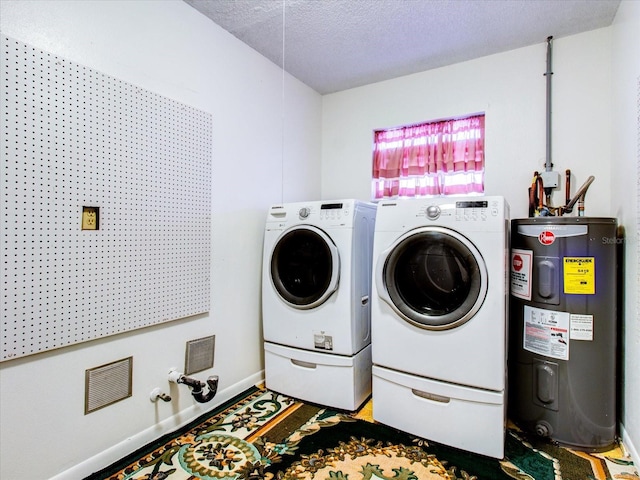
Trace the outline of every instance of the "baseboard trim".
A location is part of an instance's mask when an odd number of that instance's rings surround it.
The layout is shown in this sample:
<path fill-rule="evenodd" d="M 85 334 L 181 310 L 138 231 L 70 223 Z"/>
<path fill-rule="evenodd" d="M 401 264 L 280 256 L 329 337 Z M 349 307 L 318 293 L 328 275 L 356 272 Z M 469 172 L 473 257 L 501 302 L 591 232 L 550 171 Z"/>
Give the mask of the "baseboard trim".
<path fill-rule="evenodd" d="M 640 456 L 638 451 L 623 425 L 621 423 L 620 428 L 621 437 L 623 446 L 626 452 L 631 458 L 635 466 L 640 469 Z"/>
<path fill-rule="evenodd" d="M 176 430 L 196 419 L 204 413 L 199 406 L 195 405 L 181 411 L 176 415 L 172 416 L 94 456 L 54 476 L 49 480 L 75 480 L 86 477 L 110 465 L 163 435 Z M 246 390 L 264 381 L 264 371 L 261 371 L 231 386 L 217 392 L 211 406 L 211 410 L 231 399 Z"/>

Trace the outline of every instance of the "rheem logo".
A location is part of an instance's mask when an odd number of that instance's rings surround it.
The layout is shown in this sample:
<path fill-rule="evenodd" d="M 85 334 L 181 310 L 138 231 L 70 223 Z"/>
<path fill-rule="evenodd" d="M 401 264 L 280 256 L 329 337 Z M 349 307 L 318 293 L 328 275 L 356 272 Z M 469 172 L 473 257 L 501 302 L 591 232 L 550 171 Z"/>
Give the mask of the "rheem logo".
<path fill-rule="evenodd" d="M 547 246 L 553 244 L 555 240 L 555 234 L 551 231 L 542 231 L 539 235 L 538 239 L 541 244 Z"/>

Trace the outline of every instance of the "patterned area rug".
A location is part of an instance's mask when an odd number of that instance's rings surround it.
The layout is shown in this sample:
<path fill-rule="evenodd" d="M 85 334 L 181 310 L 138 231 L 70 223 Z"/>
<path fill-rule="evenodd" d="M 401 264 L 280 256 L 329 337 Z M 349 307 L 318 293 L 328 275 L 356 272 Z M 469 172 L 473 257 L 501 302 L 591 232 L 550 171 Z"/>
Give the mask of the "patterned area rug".
<path fill-rule="evenodd" d="M 506 439 L 506 457 L 500 461 L 451 448 L 415 437 L 372 421 L 370 402 L 353 415 L 302 402 L 256 387 L 178 431 L 164 437 L 102 471 L 89 476 L 86 480 L 108 479 L 113 480 L 216 480 L 296 480 L 300 479 L 333 480 L 499 480 L 503 479 L 536 480 L 639 480 L 638 473 L 631 462 L 624 459 L 619 448 L 604 454 L 590 455 L 555 446 L 528 436 L 514 428 L 509 428 Z"/>

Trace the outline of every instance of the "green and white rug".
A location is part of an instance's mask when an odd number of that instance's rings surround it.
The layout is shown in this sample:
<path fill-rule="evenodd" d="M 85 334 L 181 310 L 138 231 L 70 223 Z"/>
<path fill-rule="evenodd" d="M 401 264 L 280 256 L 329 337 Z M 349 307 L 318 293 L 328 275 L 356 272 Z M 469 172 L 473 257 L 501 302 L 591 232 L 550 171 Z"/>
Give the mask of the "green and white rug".
<path fill-rule="evenodd" d="M 510 480 L 619 480 L 640 479 L 637 470 L 628 459 L 622 458 L 619 448 L 602 454 L 587 454 L 555 446 L 512 428 L 507 431 L 504 460 L 500 461 L 434 443 L 371 421 L 370 403 L 353 415 L 302 402 L 256 387 L 248 391 L 233 403 L 217 409 L 171 435 L 166 435 L 132 455 L 85 479 L 134 480 L 286 480 L 303 479 L 326 480 Z"/>

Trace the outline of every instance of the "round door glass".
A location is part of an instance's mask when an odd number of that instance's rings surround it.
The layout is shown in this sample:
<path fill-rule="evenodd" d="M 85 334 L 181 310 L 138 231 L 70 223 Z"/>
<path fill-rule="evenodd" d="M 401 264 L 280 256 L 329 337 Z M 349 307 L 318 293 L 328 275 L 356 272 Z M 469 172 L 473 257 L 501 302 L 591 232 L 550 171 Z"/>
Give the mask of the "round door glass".
<path fill-rule="evenodd" d="M 274 248 L 271 260 L 271 278 L 276 289 L 283 299 L 294 306 L 303 307 L 311 307 L 323 300 L 323 296 L 330 288 L 334 274 L 334 262 L 332 250 L 323 236 L 308 228 L 300 228 L 284 234 Z"/>
<path fill-rule="evenodd" d="M 412 323 L 423 328 L 440 329 L 452 328 L 468 321 L 478 310 L 484 299 L 486 288 L 480 264 L 482 260 L 474 246 L 463 237 L 441 228 L 426 228 L 401 240 L 391 251 L 386 262 L 383 275 L 389 296 L 397 311 L 406 319 Z"/>

